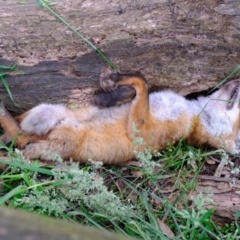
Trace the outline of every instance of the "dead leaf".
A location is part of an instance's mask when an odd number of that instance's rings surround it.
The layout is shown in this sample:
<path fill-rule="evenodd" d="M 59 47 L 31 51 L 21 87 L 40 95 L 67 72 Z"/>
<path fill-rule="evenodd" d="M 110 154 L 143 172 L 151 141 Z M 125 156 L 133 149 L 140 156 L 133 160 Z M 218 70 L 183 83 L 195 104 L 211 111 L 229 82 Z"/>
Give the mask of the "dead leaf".
<path fill-rule="evenodd" d="M 162 220 L 158 219 L 158 222 L 161 229 L 164 234 L 170 237 L 175 237 L 174 233 L 172 231 Z"/>
<path fill-rule="evenodd" d="M 139 171 L 132 171 L 132 175 L 135 177 L 143 177 L 144 176 L 143 172 Z"/>
<path fill-rule="evenodd" d="M 128 166 L 135 166 L 140 167 L 141 165 L 141 163 L 137 161 L 130 161 L 125 164 Z"/>

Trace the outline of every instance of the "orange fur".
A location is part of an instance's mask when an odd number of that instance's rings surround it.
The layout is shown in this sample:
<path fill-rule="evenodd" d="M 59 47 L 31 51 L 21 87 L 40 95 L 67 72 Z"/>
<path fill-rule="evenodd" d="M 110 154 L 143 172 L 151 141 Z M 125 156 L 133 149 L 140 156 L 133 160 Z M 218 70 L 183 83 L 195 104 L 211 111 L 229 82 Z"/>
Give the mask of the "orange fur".
<path fill-rule="evenodd" d="M 66 160 L 71 158 L 77 161 L 86 162 L 90 159 L 98 161 L 102 161 L 107 164 L 120 164 L 134 158 L 134 149 L 141 150 L 146 147 L 150 147 L 152 151 L 163 149 L 171 142 L 176 142 L 185 137 L 189 143 L 199 146 L 207 144 L 217 148 L 223 148 L 230 152 L 236 152 L 236 139 L 238 138 L 240 125 L 239 120 L 239 106 L 237 109 L 234 102 L 231 110 L 229 105 L 220 102 L 210 103 L 208 109 L 215 105 L 219 109 L 214 114 L 221 116 L 216 121 L 220 127 L 224 119 L 221 114 L 224 112 L 231 123 L 228 127 L 225 122 L 222 131 L 219 135 L 216 129 L 211 130 L 211 126 L 214 125 L 214 116 L 211 115 L 208 120 L 208 115 L 212 111 L 207 109 L 203 111 L 205 115 L 201 116 L 199 113 L 201 109 L 201 104 L 207 102 L 207 99 L 201 99 L 195 102 L 189 102 L 181 97 L 171 92 L 165 92 L 149 98 L 147 82 L 142 76 L 128 74 L 118 75 L 112 74 L 101 80 L 101 86 L 106 90 L 111 91 L 120 86 L 129 85 L 133 87 L 136 92 L 136 96 L 130 104 L 125 104 L 121 106 L 102 110 L 92 106 L 79 109 L 67 109 L 59 105 L 41 105 L 23 114 L 16 118 L 22 127 L 22 129 L 13 121 L 7 117 L 0 117 L 0 122 L 5 131 L 5 135 L 1 140 L 12 139 L 17 135 L 19 135 L 15 144 L 22 149 L 24 155 L 32 159 L 38 158 L 45 160 L 51 160 L 58 156 Z M 234 82 L 227 85 L 212 95 L 212 102 L 216 97 L 229 101 L 234 95 L 239 100 L 238 86 L 239 82 Z M 133 142 L 135 137 L 141 137 L 144 141 L 144 145 L 136 147 Z M 133 123 L 137 126 L 137 132 L 134 133 Z M 171 110 L 171 107 L 175 108 L 175 104 L 180 104 L 178 108 Z M 165 110 L 161 110 L 161 104 L 163 104 Z M 191 106 L 197 110 L 191 110 Z M 34 126 L 37 128 L 35 133 Z"/>

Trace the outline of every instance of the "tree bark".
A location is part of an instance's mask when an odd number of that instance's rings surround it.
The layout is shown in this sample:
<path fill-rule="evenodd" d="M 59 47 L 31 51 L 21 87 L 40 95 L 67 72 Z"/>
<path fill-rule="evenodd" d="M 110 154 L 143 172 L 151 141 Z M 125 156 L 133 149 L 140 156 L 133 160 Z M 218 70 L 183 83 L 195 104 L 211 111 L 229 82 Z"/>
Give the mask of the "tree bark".
<path fill-rule="evenodd" d="M 182 0 L 153 0 L 149 1 L 137 0 L 133 1 L 127 0 L 106 0 L 98 1 L 88 0 L 82 1 L 78 0 L 74 1 L 63 0 L 51 7 L 68 22 L 100 48 L 105 54 L 122 72 L 129 70 L 137 70 L 142 72 L 149 81 L 150 87 L 169 87 L 184 95 L 205 90 L 211 88 L 232 70 L 240 61 L 240 0 L 212 0 L 208 1 Z M 14 105 L 10 99 L 4 87 L 0 85 L 0 95 L 8 109 L 17 112 L 22 112 L 41 102 L 63 103 L 84 105 L 88 104 L 100 89 L 98 81 L 100 75 L 108 71 L 108 66 L 90 47 L 58 20 L 47 10 L 40 7 L 35 2 L 21 2 L 14 0 L 0 0 L 0 65 L 9 65 L 17 63 L 19 71 L 12 74 L 6 78 L 14 98 L 19 106 Z"/>
<path fill-rule="evenodd" d="M 107 239 L 112 240 L 125 240 L 129 239 L 119 234 L 111 233 L 107 231 L 102 231 L 89 227 L 78 224 L 74 224 L 63 220 L 59 220 L 48 217 L 40 216 L 24 212 L 23 211 L 6 208 L 1 207 L 0 212 L 0 238 L 6 240 L 20 239 L 25 240 L 31 239 L 36 240 L 48 239 L 55 240 L 77 239 L 80 240 L 96 240 L 94 239 L 103 240 Z"/>
<path fill-rule="evenodd" d="M 206 207 L 209 209 L 214 209 L 213 217 L 218 225 L 223 225 L 229 222 L 233 222 L 236 217 L 236 215 L 240 208 L 239 187 L 240 181 L 238 180 L 235 181 L 230 178 L 225 178 L 200 175 L 198 181 L 198 185 L 195 191 L 191 191 L 188 195 L 188 200 L 194 201 L 197 195 L 201 193 L 205 197 L 209 197 L 212 199 L 212 203 L 209 203 Z M 184 208 L 184 204 L 182 200 L 178 205 L 178 208 Z M 174 194 L 177 198 L 180 194 L 176 192 Z"/>

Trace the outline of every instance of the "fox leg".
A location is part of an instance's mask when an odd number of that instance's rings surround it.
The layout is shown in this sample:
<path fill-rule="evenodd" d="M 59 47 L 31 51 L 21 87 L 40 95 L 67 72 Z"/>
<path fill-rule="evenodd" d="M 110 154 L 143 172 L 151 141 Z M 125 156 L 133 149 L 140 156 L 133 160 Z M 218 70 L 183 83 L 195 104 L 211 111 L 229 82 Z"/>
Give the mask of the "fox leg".
<path fill-rule="evenodd" d="M 41 139 L 45 138 L 45 136 L 42 136 L 32 135 L 22 132 L 20 127 L 16 120 L 14 119 L 6 109 L 3 104 L 4 103 L 0 103 L 0 124 L 4 131 L 4 134 L 0 137 L 0 141 L 6 144 L 14 140 L 16 140 L 16 143 L 17 147 L 22 148 L 29 143 Z"/>
<path fill-rule="evenodd" d="M 76 148 L 78 143 L 77 140 L 76 135 L 72 128 L 68 127 L 60 127 L 56 129 L 55 129 L 51 132 L 46 140 L 43 140 L 37 141 L 33 143 L 28 144 L 22 151 L 24 156 L 29 158 L 30 159 L 49 160 L 53 160 L 57 158 L 57 157 L 61 157 L 63 159 L 68 160 L 73 157 L 74 151 Z"/>
<path fill-rule="evenodd" d="M 15 120 L 6 109 L 3 104 L 3 102 L 1 102 L 0 105 L 0 123 L 5 133 L 1 136 L 1 140 L 5 142 L 8 142 L 12 140 L 21 132 L 20 128 L 18 124 Z"/>
<path fill-rule="evenodd" d="M 1 101 L 0 108 L 0 123 L 4 131 L 4 134 L 2 135 L 0 140 L 4 143 L 8 143 L 16 138 L 16 143 L 17 145 L 22 147 L 28 143 L 29 141 L 28 137 L 20 134 L 22 133 L 20 128 L 18 124 L 15 119 L 11 116 L 9 112 L 7 111 L 2 102 Z"/>
<path fill-rule="evenodd" d="M 24 156 L 30 158 L 28 159 L 33 159 L 37 158 L 41 160 L 53 160 L 58 156 L 64 159 L 68 159 L 72 157 L 74 150 L 76 147 L 76 140 L 75 131 L 67 127 L 60 127 L 56 129 L 51 131 L 45 135 L 39 136 L 35 134 L 29 134 L 25 132 L 22 132 L 20 127 L 17 122 L 8 112 L 5 108 L 3 104 L 0 104 L 0 123 L 5 132 L 1 139 L 2 141 L 7 142 L 16 139 L 16 143 L 17 147 L 21 148 Z M 23 118 L 25 117 L 23 114 Z"/>
<path fill-rule="evenodd" d="M 126 85 L 130 86 L 134 88 L 136 92 L 136 96 L 131 103 L 131 106 L 128 118 L 127 131 L 128 135 L 132 140 L 135 136 L 133 124 L 135 124 L 140 137 L 144 138 L 145 142 L 149 140 L 149 136 L 152 134 L 149 130 L 154 128 L 154 122 L 150 110 L 149 103 L 148 86 L 147 82 L 144 77 L 139 74 L 111 74 L 101 79 L 100 83 L 103 89 L 107 91 L 114 90 L 118 87 Z"/>
<path fill-rule="evenodd" d="M 5 133 L 1 135 L 0 138 L 0 143 L 7 144 L 8 144 L 13 140 L 8 136 L 9 135 Z"/>
<path fill-rule="evenodd" d="M 23 155 L 31 160 L 35 159 L 42 160 L 55 160 L 59 157 L 62 159 L 66 160 L 71 158 L 72 150 L 71 150 L 73 146 L 72 143 L 69 143 L 61 139 L 57 140 L 57 139 L 53 140 L 40 140 L 40 141 L 28 144 L 22 151 Z"/>
<path fill-rule="evenodd" d="M 15 120 L 9 113 L 6 109 L 3 104 L 3 102 L 1 102 L 0 105 L 0 124 L 4 131 L 4 134 L 0 137 L 0 141 L 6 144 L 10 142 L 16 138 L 21 132 L 20 128 L 18 124 Z"/>

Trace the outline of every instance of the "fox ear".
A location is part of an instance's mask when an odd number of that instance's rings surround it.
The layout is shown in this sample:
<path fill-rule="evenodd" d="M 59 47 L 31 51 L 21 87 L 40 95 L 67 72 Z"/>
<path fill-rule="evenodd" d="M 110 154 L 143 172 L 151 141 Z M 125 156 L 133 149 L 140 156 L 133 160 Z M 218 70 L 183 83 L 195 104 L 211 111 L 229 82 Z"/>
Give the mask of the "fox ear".
<path fill-rule="evenodd" d="M 240 81 L 235 81 L 237 82 L 233 82 L 235 83 L 235 87 L 232 89 L 231 90 L 229 93 L 229 99 L 227 105 L 227 110 L 231 110 L 236 102 L 239 102 L 239 98 L 238 100 L 239 95 L 238 92 L 239 94 L 240 82 Z"/>

